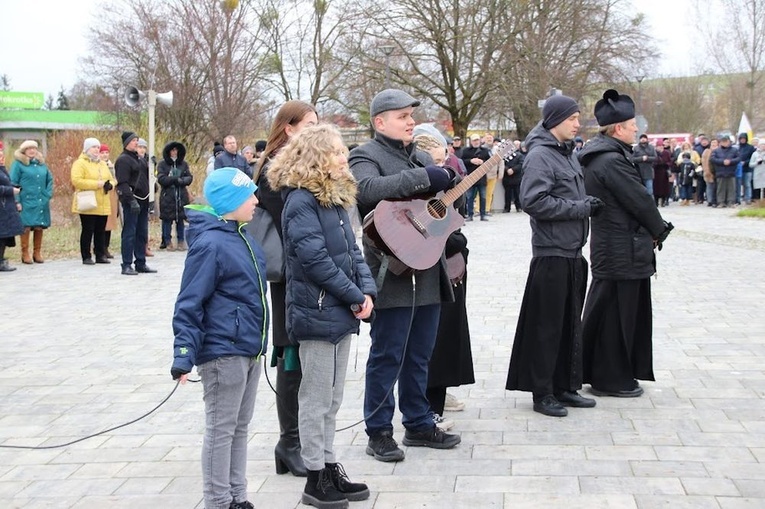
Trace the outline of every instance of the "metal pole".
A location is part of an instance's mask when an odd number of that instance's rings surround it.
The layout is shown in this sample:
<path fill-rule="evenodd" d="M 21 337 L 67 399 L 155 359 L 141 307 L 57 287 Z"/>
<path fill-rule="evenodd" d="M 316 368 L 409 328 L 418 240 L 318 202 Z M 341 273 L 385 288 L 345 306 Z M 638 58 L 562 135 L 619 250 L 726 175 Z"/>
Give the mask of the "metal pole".
<path fill-rule="evenodd" d="M 155 202 L 154 209 L 155 214 L 158 215 L 158 205 L 155 199 L 155 191 L 154 193 L 156 179 L 152 159 L 154 155 L 155 141 L 155 110 L 157 98 L 156 99 L 157 93 L 153 90 L 148 90 L 148 120 L 149 124 L 148 143 L 149 171 L 149 185 L 150 189 L 149 202 Z"/>
<path fill-rule="evenodd" d="M 385 88 L 388 89 L 391 87 L 391 76 L 390 61 L 390 57 L 395 47 L 387 44 L 380 47 L 385 55 Z"/>
<path fill-rule="evenodd" d="M 386 73 L 385 84 L 385 88 L 388 89 L 390 88 L 390 66 L 389 61 L 390 55 L 386 51 Z"/>
<path fill-rule="evenodd" d="M 637 82 L 638 82 L 638 99 L 637 110 L 638 114 L 642 114 L 642 99 L 641 88 L 642 82 L 645 78 L 645 76 L 644 75 L 640 75 L 635 77 Z"/>

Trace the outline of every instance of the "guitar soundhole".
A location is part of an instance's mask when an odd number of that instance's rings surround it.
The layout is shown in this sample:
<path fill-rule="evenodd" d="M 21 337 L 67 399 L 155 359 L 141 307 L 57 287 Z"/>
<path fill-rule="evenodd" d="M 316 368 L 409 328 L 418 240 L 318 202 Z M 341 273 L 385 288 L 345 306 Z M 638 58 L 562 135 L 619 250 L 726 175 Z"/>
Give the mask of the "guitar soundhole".
<path fill-rule="evenodd" d="M 445 217 L 447 213 L 447 207 L 442 201 L 437 199 L 434 199 L 429 201 L 427 205 L 427 209 L 429 213 L 432 217 L 437 219 L 441 219 Z"/>

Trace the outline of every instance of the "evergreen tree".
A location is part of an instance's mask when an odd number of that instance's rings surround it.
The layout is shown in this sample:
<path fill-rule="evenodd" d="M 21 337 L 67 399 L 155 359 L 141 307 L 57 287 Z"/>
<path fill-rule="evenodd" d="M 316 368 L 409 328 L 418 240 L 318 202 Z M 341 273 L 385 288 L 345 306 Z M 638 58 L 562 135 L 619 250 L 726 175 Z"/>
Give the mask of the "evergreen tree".
<path fill-rule="evenodd" d="M 58 94 L 56 105 L 56 110 L 70 110 L 68 98 L 67 97 L 62 86 Z"/>

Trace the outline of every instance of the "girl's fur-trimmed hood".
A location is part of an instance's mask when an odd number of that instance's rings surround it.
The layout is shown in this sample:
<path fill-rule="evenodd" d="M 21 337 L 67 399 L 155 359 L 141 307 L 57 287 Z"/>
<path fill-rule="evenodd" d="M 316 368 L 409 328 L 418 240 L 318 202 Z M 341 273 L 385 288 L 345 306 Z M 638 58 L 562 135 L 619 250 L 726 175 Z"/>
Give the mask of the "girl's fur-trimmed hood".
<path fill-rule="evenodd" d="M 270 167 L 267 172 L 268 183 L 275 192 L 287 188 L 300 188 L 311 192 L 322 207 L 339 206 L 345 208 L 356 206 L 357 182 L 347 167 L 340 175 L 332 175 L 328 172 L 312 168 L 306 171 L 295 169 L 284 169 L 280 171 Z"/>

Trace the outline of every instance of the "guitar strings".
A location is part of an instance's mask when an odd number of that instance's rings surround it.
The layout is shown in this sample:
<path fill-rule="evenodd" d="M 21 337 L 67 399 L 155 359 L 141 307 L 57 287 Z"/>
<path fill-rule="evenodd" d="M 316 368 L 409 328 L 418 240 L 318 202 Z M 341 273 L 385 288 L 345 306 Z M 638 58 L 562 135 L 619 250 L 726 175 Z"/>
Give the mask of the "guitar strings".
<path fill-rule="evenodd" d="M 428 201 L 424 212 L 415 215 L 414 218 L 418 223 L 422 224 L 424 220 L 433 218 L 433 214 L 429 211 L 432 210 L 439 216 L 435 219 L 440 219 L 444 218 L 448 210 L 447 206 L 442 199 L 433 199 L 435 200 Z M 489 160 L 485 161 L 482 165 L 492 162 L 499 162 L 505 158 L 506 141 L 501 146 L 500 152 L 493 154 Z M 446 196 L 454 189 L 451 189 L 445 192 Z"/>

